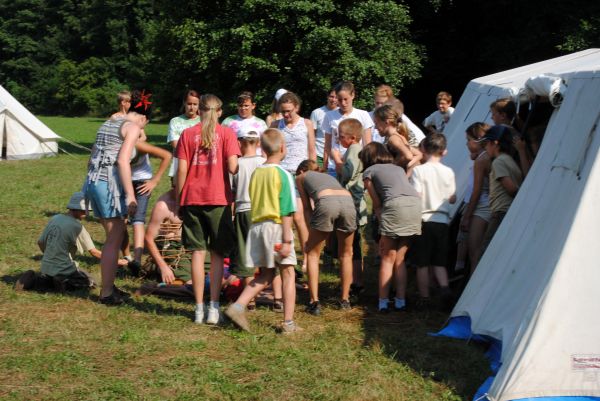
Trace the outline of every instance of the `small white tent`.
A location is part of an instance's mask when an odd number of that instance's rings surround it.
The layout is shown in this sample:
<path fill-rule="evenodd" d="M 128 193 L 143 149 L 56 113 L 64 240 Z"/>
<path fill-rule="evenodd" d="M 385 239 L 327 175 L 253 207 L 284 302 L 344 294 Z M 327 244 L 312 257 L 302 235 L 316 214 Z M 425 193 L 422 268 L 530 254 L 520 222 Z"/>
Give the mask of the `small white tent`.
<path fill-rule="evenodd" d="M 566 56 L 477 79 L 469 83 L 447 128 L 450 142 L 448 163 L 454 168 L 464 189 L 470 163 L 464 149 L 464 128 L 473 122 L 487 120 L 489 104 L 496 98 L 516 95 L 530 78 L 543 74 L 560 78 L 566 87 L 562 104 L 552 114 L 538 155 L 515 200 L 450 317 L 470 317 L 471 333 L 490 336 L 502 342 L 501 365 L 487 393 L 488 400 L 503 401 L 540 397 L 546 400 L 573 399 L 600 399 L 600 364 L 600 253 L 596 253 L 600 242 L 600 126 L 600 49 L 591 49 Z"/>
<path fill-rule="evenodd" d="M 2 157 L 9 160 L 20 159 L 32 159 L 55 155 L 58 150 L 58 141 L 60 137 L 39 120 L 20 103 L 6 90 L 0 85 L 0 148 L 2 151 Z"/>

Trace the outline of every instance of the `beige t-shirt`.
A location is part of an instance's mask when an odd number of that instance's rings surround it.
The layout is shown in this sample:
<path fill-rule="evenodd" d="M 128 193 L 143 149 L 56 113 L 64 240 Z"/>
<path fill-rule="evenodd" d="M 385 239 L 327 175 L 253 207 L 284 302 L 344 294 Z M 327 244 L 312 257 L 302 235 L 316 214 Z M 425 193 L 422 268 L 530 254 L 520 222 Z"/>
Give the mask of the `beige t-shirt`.
<path fill-rule="evenodd" d="M 519 188 L 522 183 L 523 177 L 520 169 L 516 163 L 510 155 L 502 153 L 492 161 L 489 177 L 489 202 L 492 212 L 507 212 L 514 198 L 514 197 L 509 194 L 502 185 L 501 180 L 504 177 L 509 177 Z"/>
<path fill-rule="evenodd" d="M 456 186 L 454 173 L 452 169 L 438 162 L 429 162 L 415 167 L 410 179 L 411 183 L 417 192 L 421 195 L 422 205 L 422 221 L 449 224 L 450 198 L 455 194 Z"/>

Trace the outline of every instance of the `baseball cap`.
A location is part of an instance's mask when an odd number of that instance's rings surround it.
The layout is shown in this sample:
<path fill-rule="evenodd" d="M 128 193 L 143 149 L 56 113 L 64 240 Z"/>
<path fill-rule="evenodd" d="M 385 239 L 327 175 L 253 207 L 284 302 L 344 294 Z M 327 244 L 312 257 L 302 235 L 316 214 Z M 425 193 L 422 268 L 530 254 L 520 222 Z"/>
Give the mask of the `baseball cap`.
<path fill-rule="evenodd" d="M 259 138 L 259 134 L 258 133 L 254 128 L 251 127 L 241 126 L 237 132 L 237 137 L 238 139 L 247 138 Z"/>
<path fill-rule="evenodd" d="M 493 141 L 497 141 L 501 139 L 505 135 L 511 134 L 511 128 L 507 126 L 502 124 L 503 125 L 497 125 L 493 126 L 487 130 L 484 136 L 476 142 Z"/>
<path fill-rule="evenodd" d="M 68 204 L 67 205 L 67 209 L 76 210 L 80 210 L 84 211 L 86 210 L 85 199 L 83 192 L 78 191 L 73 194 L 70 199 Z"/>

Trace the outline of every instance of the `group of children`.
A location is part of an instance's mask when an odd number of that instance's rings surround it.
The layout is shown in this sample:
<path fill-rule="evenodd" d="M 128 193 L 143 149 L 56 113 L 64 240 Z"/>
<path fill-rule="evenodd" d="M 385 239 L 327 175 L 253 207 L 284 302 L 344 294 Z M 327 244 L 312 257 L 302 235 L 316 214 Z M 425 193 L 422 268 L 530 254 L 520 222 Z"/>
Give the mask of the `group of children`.
<path fill-rule="evenodd" d="M 363 253 L 364 228 L 368 223 L 365 192 L 372 200 L 372 219 L 380 260 L 378 287 L 378 310 L 383 313 L 406 308 L 407 267 L 406 256 L 411 247 L 410 262 L 417 267 L 418 305 L 429 305 L 431 281 L 434 277 L 446 302 L 451 299 L 446 268 L 449 238 L 450 205 L 456 202 L 454 172 L 441 163 L 446 151 L 446 138 L 442 133 L 453 111 L 451 95 L 441 91 L 436 98 L 438 110 L 422 122 L 429 132 L 426 136 L 405 116 L 402 104 L 384 84 L 375 93 L 376 108 L 370 113 L 352 107 L 355 94 L 353 83 L 344 80 L 329 91 L 326 105 L 313 111 L 309 120 L 300 117 L 300 97 L 283 89 L 276 93 L 274 120 L 268 124 L 254 115 L 254 94 L 244 91 L 238 98 L 238 114 L 220 122 L 223 104 L 217 96 L 189 90 L 184 97 L 184 114 L 170 120 L 168 142 L 173 148 L 170 219 L 182 221 L 181 243 L 191 255 L 191 281 L 196 302 L 194 322 L 213 324 L 221 322 L 220 297 L 225 255 L 231 258 L 231 272 L 243 281 L 242 295 L 223 312 L 241 329 L 250 330 L 246 312 L 257 295 L 270 284 L 283 312 L 282 333 L 291 333 L 301 330 L 294 320 L 297 257 L 294 248 L 294 225 L 304 257 L 310 300 L 306 311 L 314 315 L 322 314 L 319 296 L 319 264 L 324 244 L 338 252 L 341 287 L 339 305 L 342 310 L 352 309 L 351 294 L 363 290 Z M 101 259 L 102 285 L 99 302 L 111 305 L 122 303 L 128 295 L 114 286 L 115 273 L 128 215 L 134 227 L 134 262 L 139 264 L 144 246 L 144 227 L 147 199 L 171 161 L 171 152 L 146 144 L 144 130 L 151 112 L 150 95 L 137 91 L 119 97 L 123 108 L 100 127 L 90 160 L 84 193 L 107 233 Z M 503 120 L 505 112 L 492 111 L 492 118 L 502 124 L 491 128 L 480 122 L 467 129 L 467 146 L 474 164 L 469 193 L 465 200 L 459 241 L 465 244 L 473 268 L 502 219 L 523 178 L 512 156 L 514 132 Z M 67 214 L 76 222 L 84 215 L 83 194 L 68 204 L 81 204 Z M 204 305 L 205 261 L 210 256 L 210 302 Z M 173 282 L 172 270 L 158 262 L 163 281 Z M 162 159 L 154 176 L 147 155 Z M 82 229 L 69 220 L 72 244 Z M 46 260 L 47 248 L 47 228 L 40 242 Z M 153 257 L 159 257 L 156 247 L 148 246 L 151 239 L 146 236 L 146 245 Z"/>

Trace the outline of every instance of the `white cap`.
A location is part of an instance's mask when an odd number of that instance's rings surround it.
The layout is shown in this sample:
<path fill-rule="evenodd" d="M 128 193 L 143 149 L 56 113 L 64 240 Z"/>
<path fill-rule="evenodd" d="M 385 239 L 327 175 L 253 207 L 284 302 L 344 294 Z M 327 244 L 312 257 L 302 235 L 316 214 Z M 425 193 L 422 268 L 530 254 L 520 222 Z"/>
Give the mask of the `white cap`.
<path fill-rule="evenodd" d="M 286 89 L 281 88 L 277 90 L 274 97 L 276 101 L 279 101 L 282 95 L 288 92 Z"/>
<path fill-rule="evenodd" d="M 242 126 L 238 129 L 237 133 L 237 137 L 238 139 L 247 138 L 259 138 L 259 135 L 257 131 L 253 128 L 248 126 Z"/>

